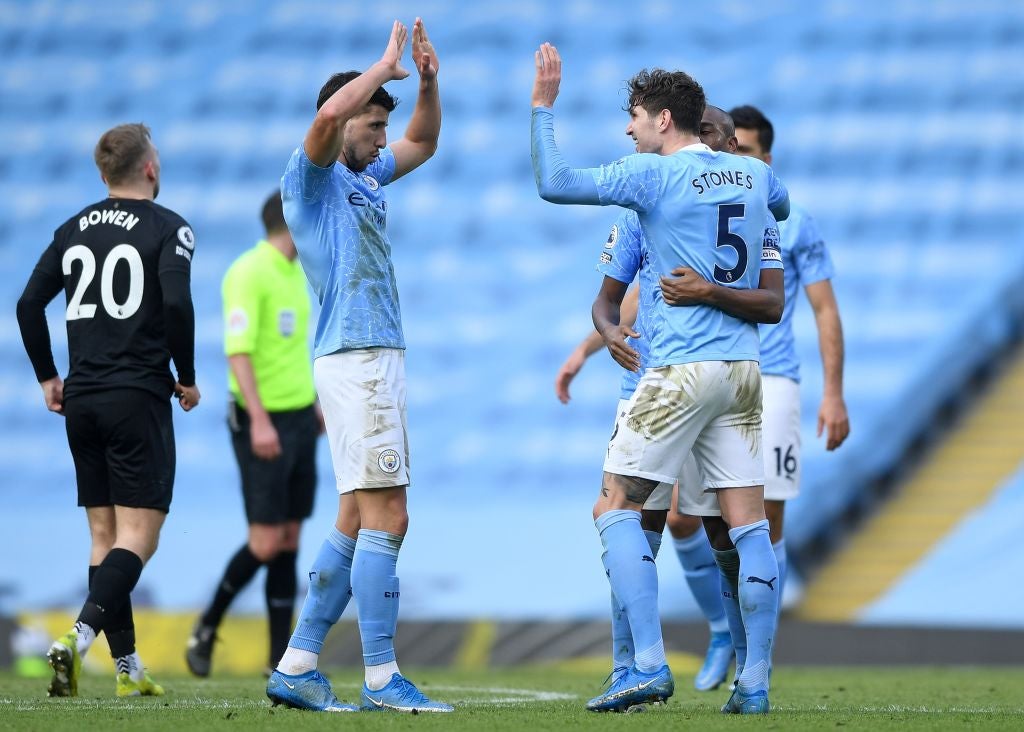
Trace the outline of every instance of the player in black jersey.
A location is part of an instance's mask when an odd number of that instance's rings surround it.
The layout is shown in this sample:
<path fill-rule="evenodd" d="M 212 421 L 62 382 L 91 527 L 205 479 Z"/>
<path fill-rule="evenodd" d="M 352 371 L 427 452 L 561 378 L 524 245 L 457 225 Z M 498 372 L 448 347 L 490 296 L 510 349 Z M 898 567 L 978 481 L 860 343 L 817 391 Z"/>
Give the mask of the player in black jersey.
<path fill-rule="evenodd" d="M 170 398 L 174 394 L 185 412 L 196 406 L 200 398 L 194 371 L 194 315 L 190 292 L 190 267 L 196 241 L 186 220 L 154 202 L 159 190 L 160 161 L 146 125 L 127 123 L 105 132 L 95 148 L 95 160 L 110 195 L 82 210 L 58 228 L 35 268 L 17 305 L 18 326 L 49 410 L 63 414 L 78 484 L 78 504 L 86 509 L 92 541 L 88 596 L 73 629 L 53 643 L 47 656 L 54 671 L 49 696 L 77 696 L 81 659 L 99 632 L 105 632 L 117 669 L 117 695 L 162 695 L 164 690 L 147 675 L 136 651 L 130 595 L 155 547 L 171 501 L 175 464 L 175 450 Z M 66 381 L 61 379 L 53 359 L 44 308 L 62 289 L 67 299 L 66 320 L 70 363 Z M 175 381 L 168 367 L 172 357 L 178 373 Z"/>

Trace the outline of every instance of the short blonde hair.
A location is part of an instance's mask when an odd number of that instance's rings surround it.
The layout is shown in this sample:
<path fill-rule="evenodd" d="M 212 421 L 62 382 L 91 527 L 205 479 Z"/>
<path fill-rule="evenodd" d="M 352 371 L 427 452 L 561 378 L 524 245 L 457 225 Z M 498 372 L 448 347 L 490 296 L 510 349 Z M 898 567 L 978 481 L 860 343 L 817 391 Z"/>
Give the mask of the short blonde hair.
<path fill-rule="evenodd" d="M 106 183 L 116 185 L 126 182 L 136 174 L 142 162 L 150 152 L 151 144 L 150 128 L 141 123 L 130 123 L 116 126 L 103 134 L 95 147 L 94 159 Z"/>

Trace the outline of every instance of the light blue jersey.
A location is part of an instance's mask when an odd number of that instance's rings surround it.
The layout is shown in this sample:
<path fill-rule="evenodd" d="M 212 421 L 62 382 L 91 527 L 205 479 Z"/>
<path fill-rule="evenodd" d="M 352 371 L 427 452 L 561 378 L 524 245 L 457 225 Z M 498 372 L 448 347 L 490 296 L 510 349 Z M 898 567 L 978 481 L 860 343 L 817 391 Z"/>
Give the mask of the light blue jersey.
<path fill-rule="evenodd" d="M 792 326 L 793 314 L 800 288 L 834 277 L 834 270 L 832 260 L 814 219 L 803 208 L 793 205 L 789 219 L 780 224 L 780 245 L 785 271 L 785 305 L 782 317 L 778 324 L 760 324 L 759 329 L 761 344 L 761 374 L 784 376 L 799 382 L 799 360 L 796 352 Z"/>
<path fill-rule="evenodd" d="M 638 216 L 635 211 L 627 211 L 621 215 L 614 225 L 600 255 L 597 269 L 604 275 L 625 283 L 631 282 L 634 277 L 638 277 L 638 309 L 633 329 L 640 334 L 640 338 L 628 338 L 628 343 L 639 353 L 640 367 L 636 373 L 624 368 L 620 388 L 620 399 L 629 399 L 635 390 L 650 359 L 649 347 L 650 319 L 649 314 L 662 297 L 659 278 L 652 271 Z M 774 218 L 769 214 L 764 230 L 760 265 L 760 269 L 778 269 L 783 267 L 783 261 L 779 246 L 779 232 Z"/>
<path fill-rule="evenodd" d="M 553 114 L 549 108 L 535 107 L 532 113 L 532 151 L 535 176 L 540 197 L 553 202 L 617 205 L 636 211 L 650 254 L 650 265 L 655 276 L 670 273 L 677 265 L 689 266 L 706 279 L 728 287 L 751 289 L 758 286 L 764 226 L 770 209 L 783 219 L 788 213 L 788 191 L 770 168 L 758 159 L 715 152 L 702 143 L 692 144 L 670 155 L 634 154 L 598 168 L 573 169 L 564 161 L 554 141 Z M 651 367 L 703 361 L 759 360 L 759 339 L 756 325 L 709 306 L 671 307 L 659 299 L 651 312 Z"/>
<path fill-rule="evenodd" d="M 640 356 L 640 367 L 637 373 L 624 368 L 620 388 L 620 399 L 629 399 L 636 388 L 641 376 L 649 361 L 649 314 L 654 306 L 654 299 L 660 299 L 659 280 L 645 264 L 647 255 L 637 214 L 632 211 L 626 211 L 617 220 L 613 226 L 599 258 L 598 271 L 621 282 L 629 283 L 639 276 L 639 296 L 638 309 L 633 328 L 642 337 L 626 339 Z"/>
<path fill-rule="evenodd" d="M 284 215 L 295 244 L 303 270 L 322 306 L 315 334 L 314 358 L 344 350 L 378 347 L 405 349 L 398 293 L 386 230 L 387 203 L 383 189 L 393 178 L 396 163 L 390 147 L 384 148 L 375 162 L 362 171 L 356 173 L 339 162 L 325 169 L 310 161 L 301 145 L 292 155 L 281 181 Z"/>

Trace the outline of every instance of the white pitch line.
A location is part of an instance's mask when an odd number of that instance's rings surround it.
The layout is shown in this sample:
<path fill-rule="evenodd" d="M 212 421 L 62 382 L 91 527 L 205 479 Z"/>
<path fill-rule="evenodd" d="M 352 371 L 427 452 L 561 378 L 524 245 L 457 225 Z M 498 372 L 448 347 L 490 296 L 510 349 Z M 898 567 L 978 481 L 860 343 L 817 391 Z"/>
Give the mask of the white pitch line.
<path fill-rule="evenodd" d="M 562 701 L 579 699 L 577 695 L 556 692 L 502 687 L 472 687 L 456 685 L 431 685 L 430 690 L 448 691 L 500 695 L 505 696 L 496 696 L 489 699 L 466 699 L 461 701 L 465 703 L 507 703 L 516 704 L 534 701 Z"/>

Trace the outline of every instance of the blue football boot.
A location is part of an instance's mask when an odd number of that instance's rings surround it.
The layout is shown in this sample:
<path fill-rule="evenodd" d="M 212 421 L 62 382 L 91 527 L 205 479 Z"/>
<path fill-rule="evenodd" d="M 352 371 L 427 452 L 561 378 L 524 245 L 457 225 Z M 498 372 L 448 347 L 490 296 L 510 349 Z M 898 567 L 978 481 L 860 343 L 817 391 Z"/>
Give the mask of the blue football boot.
<path fill-rule="evenodd" d="M 364 684 L 361 696 L 361 709 L 367 711 L 392 711 L 416 713 L 445 713 L 454 711 L 454 707 L 449 704 L 430 700 L 410 681 L 398 673 L 394 673 L 386 686 L 379 690 L 372 691 Z"/>
<path fill-rule="evenodd" d="M 733 714 L 766 714 L 771 710 L 766 689 L 754 691 L 746 695 L 737 688 L 726 703 L 721 709 L 722 713 Z"/>
<path fill-rule="evenodd" d="M 728 671 L 734 657 L 734 652 L 730 633 L 726 631 L 712 634 L 703 665 L 694 679 L 694 688 L 699 691 L 712 691 L 725 682 L 728 676 Z"/>
<path fill-rule="evenodd" d="M 655 672 L 649 674 L 641 672 L 634 666 L 616 676 L 604 693 L 588 701 L 586 705 L 586 710 L 600 712 L 624 712 L 633 706 L 645 703 L 664 703 L 674 692 L 674 679 L 668 666 L 664 665 Z"/>
<path fill-rule="evenodd" d="M 298 675 L 288 675 L 276 670 L 271 673 L 265 692 L 275 707 L 279 704 L 298 709 L 326 712 L 358 712 L 359 707 L 341 702 L 335 697 L 328 680 L 317 669 Z"/>

